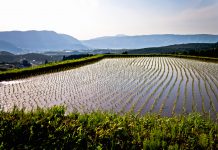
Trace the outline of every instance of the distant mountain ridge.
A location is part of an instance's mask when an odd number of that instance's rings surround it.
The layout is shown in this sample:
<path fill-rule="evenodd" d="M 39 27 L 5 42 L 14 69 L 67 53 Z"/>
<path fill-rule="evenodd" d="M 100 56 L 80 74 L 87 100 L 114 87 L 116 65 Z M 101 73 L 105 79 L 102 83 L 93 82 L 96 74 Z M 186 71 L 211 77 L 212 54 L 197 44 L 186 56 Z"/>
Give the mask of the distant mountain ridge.
<path fill-rule="evenodd" d="M 129 36 L 124 36 L 126 35 L 118 36 L 108 36 L 96 38 L 88 40 L 84 40 L 81 42 L 85 45 L 94 49 L 135 49 L 152 47 L 156 47 L 172 45 L 177 44 L 196 43 L 213 43 L 218 42 L 218 35 L 203 34 L 187 35 L 166 34 L 155 34 L 153 35 L 149 35 Z"/>
<path fill-rule="evenodd" d="M 87 47 L 83 45 L 80 41 L 73 37 L 68 35 L 63 34 L 59 34 L 53 31 L 37 31 L 31 30 L 33 31 L 14 31 L 0 32 L 0 45 L 0 50 L 8 50 L 6 51 L 17 53 L 17 51 L 21 51 L 21 52 L 25 51 L 30 52 L 42 52 L 50 50 L 57 50 L 74 49 L 78 50 L 83 49 L 87 49 Z M 1 42 L 2 41 L 7 42 L 7 46 L 5 46 L 5 43 Z"/>
<path fill-rule="evenodd" d="M 146 35 L 131 36 L 120 34 L 113 36 L 106 36 L 92 39 L 88 40 L 79 41 L 79 40 L 69 35 L 64 34 L 60 34 L 53 31 L 38 31 L 32 30 L 30 31 L 12 31 L 0 32 L 0 51 L 7 51 L 15 54 L 30 53 L 36 53 L 49 51 L 72 50 L 83 50 L 106 49 L 136 49 L 152 47 L 159 47 L 177 44 L 196 43 L 214 43 L 218 42 L 218 35 L 203 34 L 187 35 L 166 34 Z"/>

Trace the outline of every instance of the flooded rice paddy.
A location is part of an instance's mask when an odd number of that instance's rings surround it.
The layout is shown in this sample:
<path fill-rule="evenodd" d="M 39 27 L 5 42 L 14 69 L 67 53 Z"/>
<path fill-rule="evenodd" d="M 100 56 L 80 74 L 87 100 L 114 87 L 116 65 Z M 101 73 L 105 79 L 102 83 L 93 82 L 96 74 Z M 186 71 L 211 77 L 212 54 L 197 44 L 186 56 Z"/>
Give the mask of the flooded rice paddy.
<path fill-rule="evenodd" d="M 78 68 L 66 71 L 32 77 L 26 79 L 4 82 L 0 82 L 0 108 L 5 111 L 11 110 L 15 106 L 28 110 L 32 110 L 38 107 L 43 108 L 51 107 L 55 105 L 62 105 L 66 106 L 68 112 L 78 111 L 82 113 L 90 112 L 98 110 L 109 111 L 113 111 L 119 113 L 123 113 L 130 112 L 142 115 L 149 112 L 154 113 L 159 113 L 168 116 L 176 114 L 181 114 L 193 112 L 198 112 L 206 114 L 216 115 L 218 110 L 218 63 L 210 63 L 193 60 L 167 57 L 139 57 L 137 58 L 122 58 L 104 59 L 96 63 Z"/>

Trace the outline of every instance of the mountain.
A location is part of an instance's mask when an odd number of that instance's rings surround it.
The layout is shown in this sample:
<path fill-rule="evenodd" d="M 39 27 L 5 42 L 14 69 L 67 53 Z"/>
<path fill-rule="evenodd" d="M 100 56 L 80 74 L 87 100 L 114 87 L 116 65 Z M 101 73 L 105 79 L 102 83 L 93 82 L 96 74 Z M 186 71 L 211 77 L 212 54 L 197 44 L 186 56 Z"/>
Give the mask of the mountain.
<path fill-rule="evenodd" d="M 0 40 L 0 51 L 7 51 L 13 53 L 18 53 L 22 52 L 22 49 L 21 49 L 10 43 L 5 41 Z"/>
<path fill-rule="evenodd" d="M 218 35 L 201 34 L 191 35 L 183 35 L 165 34 L 159 35 L 150 35 L 130 36 L 124 36 L 126 35 L 119 36 L 108 36 L 91 39 L 82 41 L 82 43 L 88 47 L 90 47 L 100 49 L 135 49 L 151 47 L 157 47 L 171 45 L 176 44 L 195 43 L 214 43 L 218 41 Z"/>
<path fill-rule="evenodd" d="M 23 31 L 25 32 L 20 31 L 16 31 L 0 32 L 0 41 L 4 41 L 11 44 L 11 46 L 9 50 L 18 52 L 17 51 L 16 48 L 21 49 L 27 52 L 42 52 L 50 50 L 57 50 L 74 49 L 78 50 L 83 49 L 87 49 L 80 41 L 75 38 L 68 35 L 63 34 L 59 34 L 53 31 L 36 31 L 32 30 L 34 31 Z M 0 49 L 3 50 L 7 50 L 9 49 Z M 13 44 L 14 48 L 12 46 Z"/>

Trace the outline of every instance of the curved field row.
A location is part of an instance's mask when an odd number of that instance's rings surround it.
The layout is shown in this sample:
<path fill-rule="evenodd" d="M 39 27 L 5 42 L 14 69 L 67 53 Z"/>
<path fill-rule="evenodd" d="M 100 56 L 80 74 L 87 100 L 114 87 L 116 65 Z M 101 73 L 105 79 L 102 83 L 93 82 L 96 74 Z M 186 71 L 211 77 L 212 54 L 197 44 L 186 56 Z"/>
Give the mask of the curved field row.
<path fill-rule="evenodd" d="M 4 82 L 0 82 L 0 108 L 6 111 L 11 109 L 15 106 L 29 110 L 35 109 L 38 107 L 50 107 L 56 105 L 65 105 L 68 111 L 78 111 L 83 113 L 97 110 L 112 111 L 120 113 L 126 113 L 130 112 L 142 115 L 149 112 L 154 113 L 159 113 L 163 115 L 185 114 L 191 112 L 199 112 L 216 116 L 218 111 L 218 63 L 210 63 L 193 60 L 179 58 L 163 57 L 138 57 L 136 58 L 118 58 L 104 59 L 96 63 L 79 68 L 61 72 L 37 76 L 19 80 Z"/>

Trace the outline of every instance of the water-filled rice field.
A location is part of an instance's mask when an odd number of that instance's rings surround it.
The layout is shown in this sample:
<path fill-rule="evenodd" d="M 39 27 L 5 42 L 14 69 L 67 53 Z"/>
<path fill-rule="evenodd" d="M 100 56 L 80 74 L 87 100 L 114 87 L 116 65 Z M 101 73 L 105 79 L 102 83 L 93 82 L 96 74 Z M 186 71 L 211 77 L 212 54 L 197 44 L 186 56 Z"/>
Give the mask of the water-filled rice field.
<path fill-rule="evenodd" d="M 4 82 L 0 82 L 0 108 L 5 111 L 11 110 L 15 106 L 29 110 L 36 109 L 37 107 L 44 108 L 51 107 L 55 105 L 62 105 L 66 106 L 68 112 L 77 111 L 84 113 L 98 110 L 109 111 L 120 113 L 132 112 L 136 114 L 143 115 L 148 112 L 157 113 L 168 116 L 176 114 L 195 112 L 199 112 L 203 114 L 210 114 L 216 116 L 218 109 L 218 64 L 186 59 L 166 57 L 136 57 L 134 58 L 120 58 L 104 59 L 96 63 L 67 71 L 37 76 L 24 79 Z"/>

